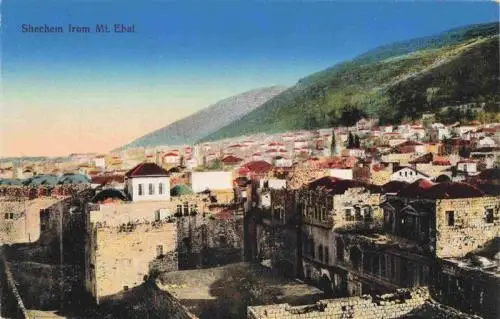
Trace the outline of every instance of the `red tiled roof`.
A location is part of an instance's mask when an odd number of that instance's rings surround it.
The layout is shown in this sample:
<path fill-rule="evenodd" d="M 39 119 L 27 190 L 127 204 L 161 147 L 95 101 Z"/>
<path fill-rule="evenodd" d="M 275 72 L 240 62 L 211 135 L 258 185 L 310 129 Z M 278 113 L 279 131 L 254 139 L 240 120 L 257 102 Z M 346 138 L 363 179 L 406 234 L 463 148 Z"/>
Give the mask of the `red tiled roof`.
<path fill-rule="evenodd" d="M 243 161 L 243 159 L 236 157 L 232 155 L 230 155 L 222 159 L 222 163 L 227 164 L 236 164 L 242 161 Z"/>
<path fill-rule="evenodd" d="M 484 196 L 484 192 L 476 187 L 466 183 L 456 182 L 446 182 L 437 184 L 427 189 L 422 193 L 422 197 L 433 199 L 448 199 L 467 198 L 471 198 Z"/>
<path fill-rule="evenodd" d="M 124 182 L 124 176 L 122 175 L 108 175 L 106 176 L 95 176 L 91 178 L 91 182 L 92 184 L 96 184 L 105 185 L 105 184 L 113 182 L 122 183 Z"/>
<path fill-rule="evenodd" d="M 173 152 L 169 152 L 169 153 L 164 154 L 163 157 L 172 157 L 176 156 L 175 157 L 179 156 L 179 154 Z"/>
<path fill-rule="evenodd" d="M 273 165 L 272 165 L 265 161 L 252 161 L 248 163 L 247 163 L 242 167 L 244 167 L 248 169 L 252 172 L 257 173 L 265 173 L 270 171 L 273 169 Z"/>
<path fill-rule="evenodd" d="M 399 196 L 410 197 L 416 197 L 422 194 L 423 191 L 430 188 L 435 185 L 435 184 L 430 181 L 426 179 L 418 179 L 418 180 L 410 184 L 402 189 L 398 194 Z"/>
<path fill-rule="evenodd" d="M 458 164 L 463 163 L 475 163 L 477 162 L 471 159 L 462 159 L 464 160 L 460 160 L 458 163 Z"/>
<path fill-rule="evenodd" d="M 267 145 L 270 147 L 279 146 L 283 146 L 283 144 L 278 142 L 272 142 Z"/>
<path fill-rule="evenodd" d="M 403 181 L 390 181 L 382 186 L 382 192 L 385 193 L 397 193 L 401 191 L 401 190 L 411 184 L 408 183 Z"/>
<path fill-rule="evenodd" d="M 140 163 L 126 173 L 125 176 L 129 178 L 133 177 L 150 176 L 168 176 L 168 175 L 167 171 L 166 171 L 155 163 Z"/>
<path fill-rule="evenodd" d="M 380 191 L 380 187 L 367 183 L 357 180 L 348 180 L 336 178 L 334 177 L 326 176 L 313 181 L 307 184 L 307 188 L 311 190 L 317 190 L 322 189 L 333 195 L 338 194 L 343 194 L 347 189 L 357 187 L 363 187 L 375 192 Z"/>

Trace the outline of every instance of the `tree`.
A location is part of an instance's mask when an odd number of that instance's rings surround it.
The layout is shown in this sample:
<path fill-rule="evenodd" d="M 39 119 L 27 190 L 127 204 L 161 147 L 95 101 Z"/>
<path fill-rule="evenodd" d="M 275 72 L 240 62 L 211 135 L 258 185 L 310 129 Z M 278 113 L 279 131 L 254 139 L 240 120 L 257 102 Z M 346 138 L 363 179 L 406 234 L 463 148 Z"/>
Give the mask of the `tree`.
<path fill-rule="evenodd" d="M 354 138 L 354 148 L 360 148 L 360 139 L 358 135 L 355 135 Z"/>
<path fill-rule="evenodd" d="M 459 150 L 459 156 L 463 158 L 468 158 L 470 154 L 470 150 L 463 145 L 462 145 Z"/>
<path fill-rule="evenodd" d="M 446 138 L 442 140 L 443 146 L 443 153 L 446 155 L 448 155 L 452 153 L 453 147 L 453 140 L 450 138 Z"/>
<path fill-rule="evenodd" d="M 362 111 L 362 110 L 355 106 L 351 105 L 347 105 L 342 109 L 340 119 L 340 123 L 345 126 L 352 126 L 362 118 L 366 116 L 365 112 Z"/>
<path fill-rule="evenodd" d="M 471 121 L 473 121 L 475 117 L 473 112 L 472 109 L 468 108 L 465 113 L 465 119 L 470 122 Z"/>
<path fill-rule="evenodd" d="M 336 130 L 332 129 L 332 135 L 331 139 L 332 137 L 330 148 L 330 154 L 333 156 L 336 152 L 336 140 L 335 131 Z"/>
<path fill-rule="evenodd" d="M 350 132 L 349 131 L 348 137 L 347 148 L 349 149 L 354 147 L 354 137 L 352 133 Z"/>

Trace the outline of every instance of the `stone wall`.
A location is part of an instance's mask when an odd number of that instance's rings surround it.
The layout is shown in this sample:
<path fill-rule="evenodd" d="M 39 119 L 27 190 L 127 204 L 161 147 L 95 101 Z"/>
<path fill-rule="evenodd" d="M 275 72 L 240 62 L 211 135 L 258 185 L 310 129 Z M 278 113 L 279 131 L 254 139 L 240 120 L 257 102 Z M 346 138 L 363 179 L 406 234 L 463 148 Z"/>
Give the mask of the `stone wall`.
<path fill-rule="evenodd" d="M 450 257 L 462 257 L 473 250 L 482 246 L 489 241 L 500 235 L 500 197 L 480 197 L 478 198 L 452 199 L 444 199 L 436 201 L 436 255 L 441 258 Z M 488 224 L 485 218 L 487 209 L 491 209 L 493 213 L 493 222 Z M 448 225 L 449 219 L 447 212 L 453 212 L 453 225 Z"/>
<path fill-rule="evenodd" d="M 140 285 L 149 274 L 152 266 L 160 266 L 169 269 L 176 270 L 177 261 L 175 251 L 177 247 L 177 236 L 176 223 L 144 223 L 135 225 L 129 230 L 123 230 L 117 227 L 97 227 L 95 235 L 96 246 L 94 260 L 90 260 L 89 271 L 95 271 L 96 300 L 117 293 L 126 289 Z M 163 259 L 161 263 L 154 260 L 158 258 Z"/>
<path fill-rule="evenodd" d="M 243 258 L 243 216 L 231 216 L 227 218 L 220 219 L 210 214 L 198 214 L 195 216 L 184 216 L 177 218 L 177 234 L 179 257 L 179 269 L 189 269 L 241 261 Z"/>
<path fill-rule="evenodd" d="M 0 243 L 12 244 L 17 243 L 31 243 L 35 242 L 39 239 L 41 231 L 40 216 L 40 210 L 48 207 L 54 204 L 60 200 L 55 198 L 47 197 L 43 197 L 32 200 L 26 198 L 10 199 L 4 199 L 0 201 Z"/>
<path fill-rule="evenodd" d="M 393 294 L 372 297 L 368 296 L 321 300 L 315 304 L 304 306 L 291 306 L 287 304 L 248 307 L 247 314 L 247 319 L 259 319 L 270 318 L 268 319 L 295 318 L 361 318 L 365 319 L 417 317 L 432 318 L 475 318 L 438 304 L 430 300 L 429 291 L 425 288 L 419 288 L 414 290 L 410 290 L 402 289 Z"/>
<path fill-rule="evenodd" d="M 333 205 L 334 205 L 333 222 L 334 229 L 341 228 L 380 228 L 383 224 L 383 213 L 379 206 L 381 201 L 381 197 L 379 193 L 371 193 L 367 190 L 363 188 L 350 188 L 343 194 L 334 196 Z M 350 220 L 346 215 L 346 209 L 350 209 L 354 220 Z M 359 209 L 361 214 L 361 220 L 355 218 L 356 209 Z M 366 218 L 364 209 L 368 209 L 370 218 Z"/>

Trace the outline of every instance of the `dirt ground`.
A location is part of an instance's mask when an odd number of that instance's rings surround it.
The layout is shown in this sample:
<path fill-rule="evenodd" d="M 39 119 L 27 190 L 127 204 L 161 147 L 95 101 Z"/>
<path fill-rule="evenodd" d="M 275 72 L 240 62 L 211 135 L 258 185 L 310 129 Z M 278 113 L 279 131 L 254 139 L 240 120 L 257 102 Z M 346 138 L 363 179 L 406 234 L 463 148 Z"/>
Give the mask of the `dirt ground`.
<path fill-rule="evenodd" d="M 196 270 L 177 271 L 163 274 L 158 278 L 157 283 L 160 289 L 168 291 L 178 299 L 190 311 L 202 319 L 215 318 L 246 318 L 246 306 L 279 303 L 302 304 L 309 304 L 322 298 L 322 291 L 308 285 L 291 279 L 284 278 L 272 272 L 272 270 L 257 264 L 237 263 L 221 267 Z"/>

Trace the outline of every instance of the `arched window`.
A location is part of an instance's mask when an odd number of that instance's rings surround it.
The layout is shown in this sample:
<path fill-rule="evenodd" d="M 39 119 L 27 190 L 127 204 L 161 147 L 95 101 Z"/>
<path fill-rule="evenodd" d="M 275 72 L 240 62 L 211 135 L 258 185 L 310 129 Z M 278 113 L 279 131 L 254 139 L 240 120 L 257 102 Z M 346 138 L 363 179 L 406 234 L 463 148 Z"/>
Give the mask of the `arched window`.
<path fill-rule="evenodd" d="M 323 245 L 320 244 L 318 247 L 318 257 L 320 261 L 323 261 Z"/>
<path fill-rule="evenodd" d="M 345 249 L 343 241 L 341 238 L 337 238 L 336 241 L 336 254 L 337 260 L 343 262 L 344 260 L 344 251 Z"/>
<path fill-rule="evenodd" d="M 361 266 L 362 254 L 360 249 L 356 246 L 355 246 L 350 249 L 350 258 L 349 258 L 353 267 L 358 270 L 360 270 Z"/>
<path fill-rule="evenodd" d="M 367 206 L 363 207 L 363 217 L 364 221 L 368 222 L 372 220 L 372 208 L 370 206 Z"/>
<path fill-rule="evenodd" d="M 315 258 L 315 246 L 314 239 L 310 238 L 309 245 L 309 250 L 310 254 L 313 259 Z"/>

